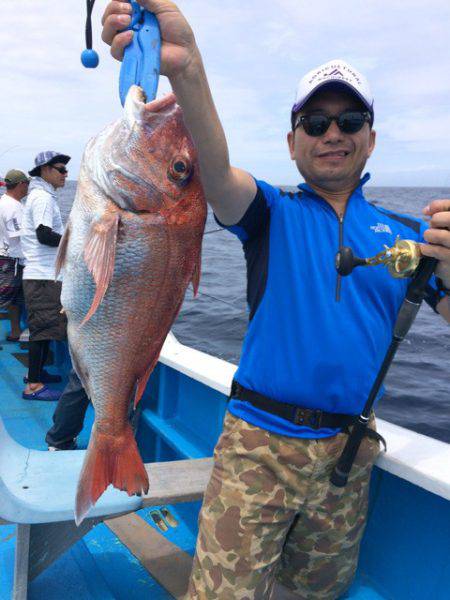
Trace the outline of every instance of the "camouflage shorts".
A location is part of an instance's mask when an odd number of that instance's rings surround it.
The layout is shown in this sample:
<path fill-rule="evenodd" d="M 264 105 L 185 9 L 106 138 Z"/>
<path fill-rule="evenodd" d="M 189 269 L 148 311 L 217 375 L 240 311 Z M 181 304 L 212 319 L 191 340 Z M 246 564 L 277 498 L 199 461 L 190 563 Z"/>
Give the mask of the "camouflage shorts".
<path fill-rule="evenodd" d="M 370 472 L 379 450 L 378 442 L 364 438 L 346 488 L 336 488 L 329 483 L 329 477 L 347 438 L 345 434 L 323 439 L 301 439 L 281 436 L 256 427 L 228 413 L 225 419 L 224 429 L 214 452 L 215 464 L 206 492 L 199 520 L 199 533 L 188 597 L 203 600 L 260 600 L 269 598 L 275 580 L 302 600 L 335 600 L 349 587 L 356 569 L 358 553 L 366 518 Z"/>

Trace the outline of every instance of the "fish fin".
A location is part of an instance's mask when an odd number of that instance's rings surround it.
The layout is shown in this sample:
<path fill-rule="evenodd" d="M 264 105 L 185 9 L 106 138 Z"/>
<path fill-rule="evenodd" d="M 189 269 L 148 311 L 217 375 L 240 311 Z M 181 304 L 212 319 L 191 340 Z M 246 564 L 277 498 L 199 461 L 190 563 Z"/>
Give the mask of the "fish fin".
<path fill-rule="evenodd" d="M 138 404 L 141 399 L 144 392 L 150 376 L 156 364 L 159 357 L 152 361 L 150 365 L 144 373 L 141 378 L 139 378 L 136 389 L 134 401 L 134 408 L 135 410 Z"/>
<path fill-rule="evenodd" d="M 127 492 L 129 496 L 136 494 L 140 495 L 148 492 L 149 484 L 148 476 L 138 450 L 131 425 L 127 424 L 125 430 L 119 435 L 108 434 L 100 432 L 94 427 L 92 431 L 91 438 L 81 472 L 77 490 L 75 510 L 75 521 L 78 526 L 86 516 L 90 509 L 96 502 L 111 483 L 117 489 Z"/>
<path fill-rule="evenodd" d="M 103 299 L 113 275 L 118 227 L 120 219 L 119 212 L 106 213 L 100 220 L 93 223 L 89 234 L 89 238 L 84 251 L 84 256 L 85 262 L 94 279 L 96 286 L 96 292 L 90 308 L 83 320 L 82 325 L 86 323 L 95 313 Z"/>
<path fill-rule="evenodd" d="M 58 252 L 55 264 L 55 280 L 57 279 L 60 272 L 65 262 L 70 234 L 70 220 L 66 228 L 64 233 L 59 243 Z"/>
<path fill-rule="evenodd" d="M 197 296 L 198 291 L 200 282 L 201 268 L 201 258 L 200 253 L 195 264 L 193 272 L 191 279 L 193 289 L 194 297 Z"/>

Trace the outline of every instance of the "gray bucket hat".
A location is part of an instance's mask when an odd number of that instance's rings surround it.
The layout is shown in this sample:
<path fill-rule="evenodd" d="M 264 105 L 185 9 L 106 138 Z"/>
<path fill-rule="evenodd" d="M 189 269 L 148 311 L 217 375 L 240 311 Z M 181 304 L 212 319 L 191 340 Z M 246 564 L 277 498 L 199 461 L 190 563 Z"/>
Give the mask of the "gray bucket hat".
<path fill-rule="evenodd" d="M 53 163 L 62 162 L 60 163 L 66 164 L 70 161 L 71 157 L 60 153 L 55 151 L 45 151 L 38 154 L 35 158 L 35 167 L 29 171 L 29 176 L 38 176 L 40 167 Z"/>

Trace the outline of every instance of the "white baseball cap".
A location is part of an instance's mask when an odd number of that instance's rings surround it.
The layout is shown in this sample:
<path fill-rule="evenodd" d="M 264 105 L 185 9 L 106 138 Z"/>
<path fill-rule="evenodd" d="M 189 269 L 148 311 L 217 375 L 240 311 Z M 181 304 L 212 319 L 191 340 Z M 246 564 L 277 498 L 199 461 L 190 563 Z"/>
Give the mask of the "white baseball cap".
<path fill-rule="evenodd" d="M 320 89 L 326 86 L 332 89 L 348 89 L 360 99 L 370 112 L 373 120 L 373 108 L 374 100 L 367 80 L 362 74 L 349 64 L 339 58 L 328 62 L 312 70 L 302 77 L 298 85 L 294 105 L 292 109 L 292 115 L 298 112 L 315 93 Z"/>

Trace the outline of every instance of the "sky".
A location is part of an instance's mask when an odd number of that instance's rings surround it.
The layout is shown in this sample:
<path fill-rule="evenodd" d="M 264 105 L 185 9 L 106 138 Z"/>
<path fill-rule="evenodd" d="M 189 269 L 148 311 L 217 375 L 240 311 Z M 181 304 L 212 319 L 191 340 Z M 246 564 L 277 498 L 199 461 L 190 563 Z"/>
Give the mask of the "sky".
<path fill-rule="evenodd" d="M 296 185 L 300 177 L 288 154 L 286 140 L 290 113 L 298 80 L 310 69 L 337 57 L 346 60 L 367 76 L 375 98 L 375 128 L 377 132 L 377 145 L 368 165 L 373 185 L 450 187 L 450 50 L 448 44 L 450 24 L 450 3 L 446 0 L 370 0 L 366 2 L 326 0 L 180 0 L 178 5 L 191 23 L 204 60 L 212 91 L 228 141 L 232 164 L 274 184 Z M 79 56 L 84 47 L 85 0 L 1 0 L 3 17 L 0 44 L 2 80 L 0 86 L 0 177 L 10 168 L 31 169 L 35 155 L 42 150 L 53 149 L 72 156 L 69 178 L 76 179 L 84 147 L 90 138 L 122 114 L 118 93 L 119 63 L 110 56 L 108 47 L 102 42 L 100 20 L 107 0 L 97 0 L 93 11 L 94 47 L 100 54 L 100 65 L 94 70 L 83 69 Z M 160 79 L 159 95 L 170 90 L 167 79 Z"/>

